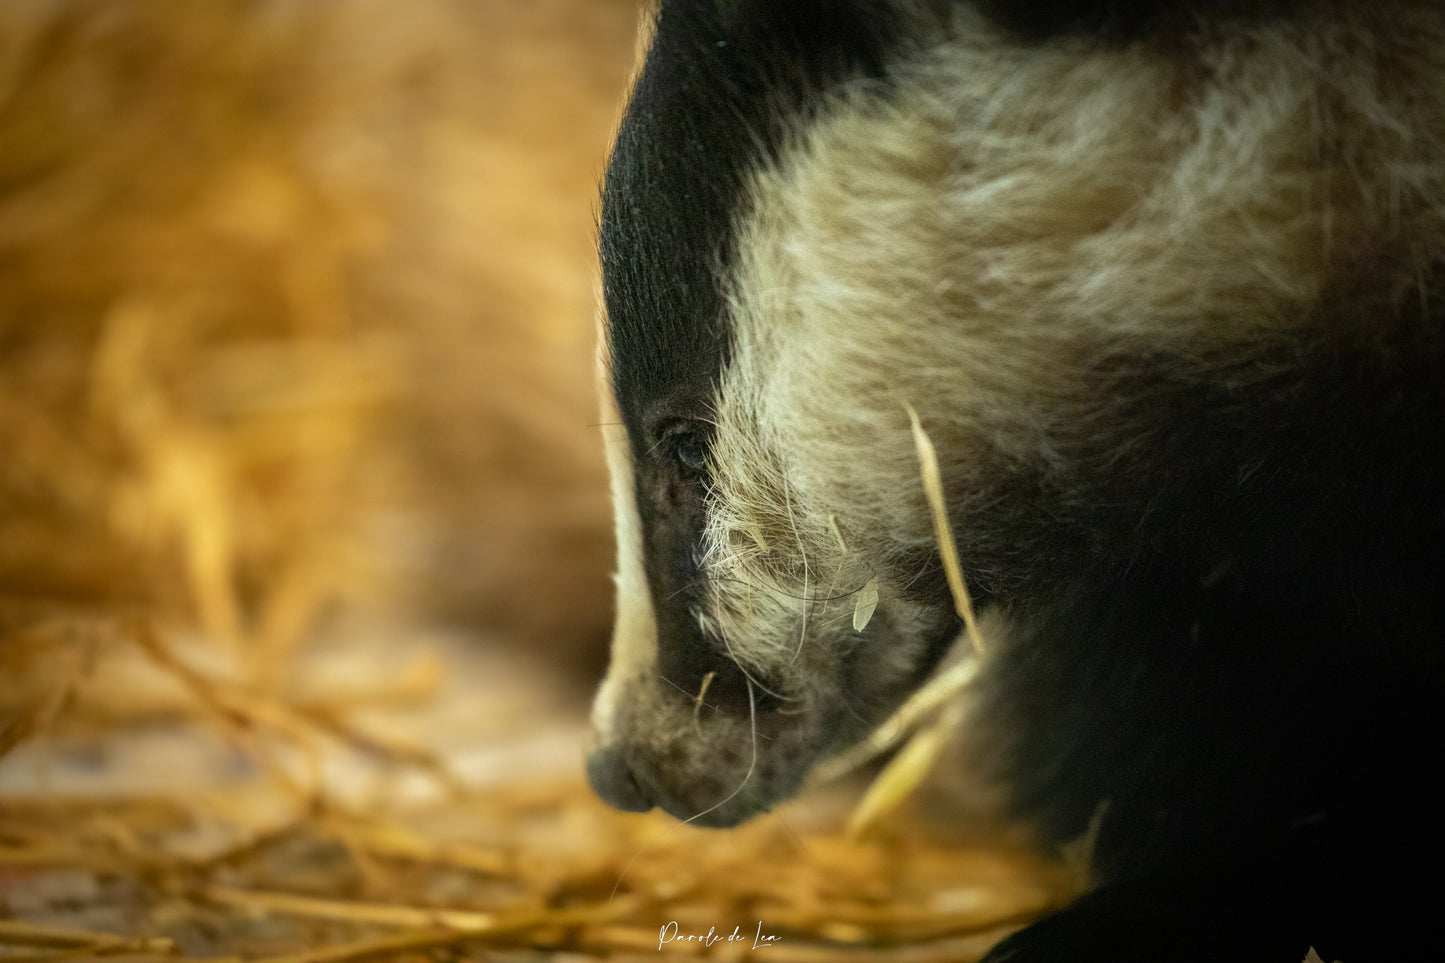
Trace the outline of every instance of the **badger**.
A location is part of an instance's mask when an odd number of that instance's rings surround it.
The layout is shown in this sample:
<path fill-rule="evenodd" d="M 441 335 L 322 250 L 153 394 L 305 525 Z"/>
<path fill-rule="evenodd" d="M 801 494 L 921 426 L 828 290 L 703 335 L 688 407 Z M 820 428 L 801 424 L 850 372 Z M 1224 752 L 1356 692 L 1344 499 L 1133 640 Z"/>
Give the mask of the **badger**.
<path fill-rule="evenodd" d="M 595 699 L 587 772 L 598 795 L 625 811 L 660 809 L 701 826 L 734 826 L 796 793 L 814 766 L 861 741 L 934 671 L 962 634 L 915 448 L 912 417 L 935 448 L 949 532 L 984 630 L 966 717 L 980 773 L 1050 846 L 1092 835 L 1091 889 L 1075 903 L 1000 943 L 989 961 L 1198 960 L 1406 959 L 1445 944 L 1431 929 L 1445 807 L 1440 781 L 1445 582 L 1445 5 L 1436 2 L 1328 0 L 661 0 L 606 169 L 599 218 L 604 416 L 619 552 L 613 661 Z M 878 594 L 871 616 L 858 617 L 864 589 Z"/>

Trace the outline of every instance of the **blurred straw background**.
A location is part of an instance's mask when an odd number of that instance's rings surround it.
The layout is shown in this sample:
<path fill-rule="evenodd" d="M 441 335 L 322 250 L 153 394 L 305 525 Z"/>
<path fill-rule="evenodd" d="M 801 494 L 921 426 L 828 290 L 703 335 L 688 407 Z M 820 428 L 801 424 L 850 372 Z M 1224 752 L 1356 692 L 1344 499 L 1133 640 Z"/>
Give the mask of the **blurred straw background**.
<path fill-rule="evenodd" d="M 1065 892 L 1070 881 L 1008 839 L 939 839 L 906 822 L 867 838 L 844 838 L 827 803 L 726 836 L 604 810 L 579 777 L 587 694 L 606 656 L 612 545 L 593 394 L 592 220 L 597 181 L 633 54 L 635 0 L 314 0 L 9 0 L 0 14 L 0 960 L 235 958 L 316 959 L 658 955 L 658 927 L 783 932 L 774 959 L 966 959 Z M 661 953 L 738 958 L 745 946 L 671 943 Z"/>

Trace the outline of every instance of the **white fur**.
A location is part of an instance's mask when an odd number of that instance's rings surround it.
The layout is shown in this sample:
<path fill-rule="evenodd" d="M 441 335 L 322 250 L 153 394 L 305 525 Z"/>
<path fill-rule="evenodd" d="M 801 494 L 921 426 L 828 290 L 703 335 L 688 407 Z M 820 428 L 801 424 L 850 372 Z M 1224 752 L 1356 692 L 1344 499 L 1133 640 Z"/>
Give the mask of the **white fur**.
<path fill-rule="evenodd" d="M 643 561 L 642 529 L 635 500 L 633 472 L 627 438 L 615 402 L 605 387 L 601 394 L 601 417 L 615 513 L 618 565 L 614 580 L 618 591 L 611 660 L 608 673 L 594 702 L 592 719 L 595 736 L 602 744 L 612 741 L 618 713 L 618 701 L 627 691 L 650 685 L 655 673 L 657 641 L 656 621 L 651 604 Z M 605 364 L 599 361 L 599 382 L 606 386 Z"/>

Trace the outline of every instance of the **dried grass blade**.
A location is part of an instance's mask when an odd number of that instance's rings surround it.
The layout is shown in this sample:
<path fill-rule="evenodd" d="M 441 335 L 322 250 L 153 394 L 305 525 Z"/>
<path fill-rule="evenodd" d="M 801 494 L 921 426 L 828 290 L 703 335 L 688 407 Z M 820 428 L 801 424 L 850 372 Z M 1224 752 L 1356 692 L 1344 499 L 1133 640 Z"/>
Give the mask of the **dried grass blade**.
<path fill-rule="evenodd" d="M 454 934 L 496 934 L 542 926 L 575 925 L 612 919 L 631 909 L 628 900 L 617 900 L 610 904 L 574 907 L 552 910 L 544 909 L 495 913 L 478 911 L 337 900 L 277 892 L 243 890 L 224 887 L 207 887 L 198 894 L 212 902 L 239 907 L 249 911 L 346 922 L 379 924 L 431 931 L 439 928 Z"/>
<path fill-rule="evenodd" d="M 497 914 L 463 910 L 437 909 L 396 904 L 366 903 L 306 896 L 288 893 L 234 889 L 227 887 L 207 887 L 199 894 L 209 901 L 242 908 L 247 911 L 346 922 L 370 923 L 420 929 L 438 927 L 451 931 L 484 932 L 497 925 Z"/>
<path fill-rule="evenodd" d="M 977 662 L 971 659 L 954 663 L 938 674 L 904 703 L 892 716 L 874 730 L 866 740 L 817 768 L 816 781 L 823 783 L 839 778 L 891 750 L 916 730 L 923 720 L 947 703 L 956 699 L 977 673 Z"/>
<path fill-rule="evenodd" d="M 872 783 L 849 818 L 848 831 L 851 836 L 858 836 L 888 813 L 895 809 L 927 778 L 958 722 L 958 713 L 955 706 L 955 711 L 947 713 L 909 740 Z"/>
<path fill-rule="evenodd" d="M 130 949 L 168 954 L 175 951 L 175 944 L 167 938 L 134 938 L 111 934 L 35 924 L 12 920 L 0 920 L 0 945 L 40 947 L 49 947 L 62 949 L 81 948 L 94 950 L 107 948 Z"/>
<path fill-rule="evenodd" d="M 451 930 L 437 929 L 411 932 L 364 940 L 292 954 L 259 959 L 252 963 L 339 963 L 391 957 L 445 948 L 466 939 L 468 934 Z"/>
<path fill-rule="evenodd" d="M 905 405 L 909 417 L 926 495 L 930 508 L 941 559 L 957 613 L 963 621 L 970 641 L 976 651 L 982 655 L 985 646 L 976 621 L 971 598 L 964 582 L 956 545 L 949 525 L 940 468 L 932 441 L 924 430 L 916 410 L 910 405 Z"/>

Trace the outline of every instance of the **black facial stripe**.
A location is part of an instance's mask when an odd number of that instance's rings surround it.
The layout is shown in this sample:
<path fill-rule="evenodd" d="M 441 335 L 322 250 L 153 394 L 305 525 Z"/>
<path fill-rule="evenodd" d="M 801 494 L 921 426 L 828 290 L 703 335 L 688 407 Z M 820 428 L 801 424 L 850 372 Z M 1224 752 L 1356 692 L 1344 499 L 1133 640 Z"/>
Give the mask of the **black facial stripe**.
<path fill-rule="evenodd" d="M 775 156 L 784 137 L 833 84 L 852 76 L 881 76 L 885 51 L 896 33 L 894 5 L 886 0 L 848 3 L 826 0 L 733 0 L 673 0 L 663 3 L 651 52 L 629 103 L 606 175 L 599 237 L 613 385 L 623 416 L 635 431 L 649 408 L 677 406 L 708 395 L 727 360 L 729 335 L 720 281 L 729 272 L 736 252 L 735 224 L 747 175 Z"/>
<path fill-rule="evenodd" d="M 705 637 L 696 620 L 706 595 L 698 558 L 706 510 L 706 479 L 686 466 L 667 436 L 679 420 L 709 421 L 713 394 L 729 358 L 730 332 L 722 285 L 735 260 L 739 209 L 749 173 L 768 163 L 831 86 L 852 77 L 881 77 L 886 53 L 898 33 L 896 5 L 889 0 L 728 0 L 664 0 L 649 56 L 627 109 L 606 175 L 599 234 L 612 387 L 633 451 L 637 503 L 643 529 L 644 558 L 659 637 L 659 669 L 672 682 L 694 693 L 710 672 L 709 699 L 747 706 L 745 679 L 716 640 Z"/>

